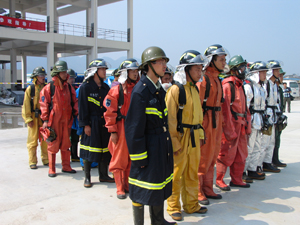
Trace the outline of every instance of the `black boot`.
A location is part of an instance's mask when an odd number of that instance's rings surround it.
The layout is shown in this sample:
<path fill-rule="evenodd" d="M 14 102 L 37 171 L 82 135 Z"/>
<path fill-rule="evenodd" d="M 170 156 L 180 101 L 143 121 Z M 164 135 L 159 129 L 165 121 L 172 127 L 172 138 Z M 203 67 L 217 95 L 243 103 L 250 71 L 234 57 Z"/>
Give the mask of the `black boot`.
<path fill-rule="evenodd" d="M 262 169 L 261 166 L 257 166 L 257 168 L 256 172 L 260 175 L 266 176 L 265 175 L 265 174 Z"/>
<path fill-rule="evenodd" d="M 248 183 L 253 183 L 253 179 L 251 179 L 251 178 L 247 176 L 246 172 L 243 172 L 243 177 L 242 178 L 243 182 Z"/>
<path fill-rule="evenodd" d="M 72 143 L 71 148 L 71 161 L 74 162 L 79 162 L 80 160 L 80 159 L 77 154 L 77 142 L 76 144 Z"/>
<path fill-rule="evenodd" d="M 265 178 L 265 176 L 263 175 L 258 174 L 256 171 L 249 171 L 248 169 L 248 177 L 252 178 L 250 179 L 260 180 L 264 180 Z"/>
<path fill-rule="evenodd" d="M 84 162 L 84 172 L 85 174 L 84 187 L 88 188 L 92 187 L 91 181 L 91 177 L 90 173 L 91 169 L 91 162 L 85 161 Z"/>
<path fill-rule="evenodd" d="M 98 165 L 99 178 L 100 182 L 104 182 L 113 183 L 115 182 L 114 179 L 108 176 L 108 165 L 102 161 L 103 162 L 99 162 Z"/>
<path fill-rule="evenodd" d="M 144 225 L 144 205 L 140 205 L 142 204 L 132 202 L 133 213 L 134 225 Z"/>
<path fill-rule="evenodd" d="M 287 164 L 280 162 L 278 154 L 279 150 L 277 147 L 274 147 L 272 162 L 275 166 L 280 167 L 286 167 L 287 165 Z"/>
<path fill-rule="evenodd" d="M 162 204 L 163 205 L 153 206 L 149 206 L 150 217 L 151 221 L 151 225 L 163 225 L 174 224 L 178 224 L 175 222 L 169 222 L 164 219 L 164 205 Z"/>
<path fill-rule="evenodd" d="M 274 167 L 271 163 L 267 163 L 263 162 L 263 171 L 268 172 L 279 173 L 281 170 L 277 168 Z"/>

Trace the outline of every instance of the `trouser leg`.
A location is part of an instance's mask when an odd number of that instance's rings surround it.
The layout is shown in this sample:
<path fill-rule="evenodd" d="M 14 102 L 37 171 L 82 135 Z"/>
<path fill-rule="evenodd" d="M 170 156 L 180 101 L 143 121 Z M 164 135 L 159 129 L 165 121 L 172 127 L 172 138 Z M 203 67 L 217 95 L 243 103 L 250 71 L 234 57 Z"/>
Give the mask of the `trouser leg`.
<path fill-rule="evenodd" d="M 271 137 L 270 135 L 268 141 L 269 142 L 267 142 L 265 150 L 265 155 L 263 159 L 263 162 L 267 163 L 271 163 L 272 161 L 273 152 L 275 145 L 275 127 L 273 124 L 272 129 Z"/>
<path fill-rule="evenodd" d="M 100 182 L 106 182 L 113 183 L 115 182 L 114 179 L 108 176 L 108 166 L 106 162 L 102 160 L 102 161 L 98 163 L 98 167 L 99 177 Z"/>
<path fill-rule="evenodd" d="M 84 171 L 85 175 L 84 186 L 85 187 L 87 188 L 92 187 L 91 181 L 91 177 L 90 173 L 91 169 L 91 162 L 90 162 L 86 160 L 84 160 Z"/>
<path fill-rule="evenodd" d="M 230 190 L 229 186 L 227 185 L 226 184 L 223 179 L 224 179 L 226 173 L 227 167 L 223 162 L 218 159 L 217 158 L 216 165 L 216 186 L 220 188 L 221 190 L 228 191 Z"/>
<path fill-rule="evenodd" d="M 116 184 L 117 192 L 117 198 L 121 199 L 125 199 L 126 197 L 124 189 L 123 176 L 123 171 L 121 170 L 114 170 L 113 175 L 114 173 L 114 179 Z"/>
<path fill-rule="evenodd" d="M 55 161 L 56 159 L 56 153 L 52 153 L 48 152 L 49 168 L 48 176 L 49 175 L 51 177 L 55 177 L 56 175 Z"/>
<path fill-rule="evenodd" d="M 144 205 L 138 203 L 132 202 L 133 214 L 134 225 L 144 225 Z"/>
<path fill-rule="evenodd" d="M 49 163 L 48 156 L 47 146 L 48 146 L 46 141 L 42 141 L 41 144 L 41 158 L 44 165 L 47 165 Z"/>

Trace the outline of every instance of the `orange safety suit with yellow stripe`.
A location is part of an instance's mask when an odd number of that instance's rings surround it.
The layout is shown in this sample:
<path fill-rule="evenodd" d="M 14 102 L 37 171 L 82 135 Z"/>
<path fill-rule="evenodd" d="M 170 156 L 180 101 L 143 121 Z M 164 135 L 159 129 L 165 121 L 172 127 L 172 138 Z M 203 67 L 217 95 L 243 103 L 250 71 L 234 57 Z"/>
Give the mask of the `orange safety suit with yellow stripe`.
<path fill-rule="evenodd" d="M 30 100 L 31 102 L 31 86 L 28 86 L 25 92 L 23 104 L 22 109 L 22 116 L 23 118 L 25 123 L 27 124 L 32 121 L 33 121 L 33 127 L 28 127 L 28 131 L 27 146 L 29 157 L 29 166 L 32 165 L 36 165 L 38 161 L 36 155 L 36 151 L 38 144 L 39 133 L 39 129 L 42 125 L 42 121 L 40 118 L 40 113 L 36 119 L 35 114 L 35 112 L 32 112 L 31 105 Z M 37 80 L 36 76 L 33 79 L 33 83 L 35 86 L 35 94 L 33 98 L 33 110 L 38 109 L 39 111 L 40 107 L 39 99 L 40 97 L 40 93 L 44 85 L 40 85 L 36 84 Z M 48 164 L 47 142 L 46 144 L 46 142 L 42 140 L 40 144 L 41 146 L 41 157 L 43 164 Z"/>
<path fill-rule="evenodd" d="M 186 94 L 186 104 L 183 109 L 182 114 L 182 123 L 185 124 L 198 126 L 198 129 L 183 127 L 183 134 L 177 131 L 177 115 L 179 107 L 179 88 L 176 84 L 169 88 L 165 98 L 168 111 L 168 118 L 169 130 L 171 137 L 174 152 L 177 152 L 180 148 L 182 151 L 178 154 L 173 156 L 174 158 L 174 167 L 173 178 L 172 195 L 167 199 L 168 205 L 167 211 L 170 215 L 174 213 L 181 213 L 180 194 L 182 197 L 183 208 L 186 213 L 193 213 L 201 208 L 198 202 L 198 175 L 197 175 L 200 159 L 200 139 L 204 139 L 204 133 L 199 125 L 202 125 L 203 117 L 201 104 L 198 92 L 195 86 L 189 82 L 183 86 Z M 191 140 L 192 139 L 191 135 L 194 135 L 195 145 L 193 148 Z"/>
<path fill-rule="evenodd" d="M 207 199 L 206 196 L 218 196 L 213 190 L 213 186 L 214 166 L 220 150 L 221 145 L 222 131 L 222 116 L 221 107 L 222 91 L 221 84 L 218 77 L 219 73 L 216 69 L 212 67 L 208 67 L 205 73 L 210 81 L 210 91 L 206 103 L 207 108 L 203 108 L 204 111 L 203 126 L 206 135 L 205 144 L 201 148 L 201 155 L 198 173 L 199 181 L 199 187 L 198 200 L 202 201 Z M 197 83 L 199 90 L 200 99 L 202 104 L 205 96 L 206 86 L 206 81 L 203 77 L 203 81 Z M 216 127 L 213 126 L 214 122 L 215 122 Z"/>

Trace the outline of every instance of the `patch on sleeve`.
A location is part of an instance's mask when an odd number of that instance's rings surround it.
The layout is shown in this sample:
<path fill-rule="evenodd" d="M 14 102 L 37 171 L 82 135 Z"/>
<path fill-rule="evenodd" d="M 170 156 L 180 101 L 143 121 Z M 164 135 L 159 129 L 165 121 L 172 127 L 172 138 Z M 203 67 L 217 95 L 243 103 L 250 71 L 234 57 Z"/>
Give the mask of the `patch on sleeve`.
<path fill-rule="evenodd" d="M 45 96 L 41 96 L 43 97 L 41 98 L 43 103 L 45 100 Z"/>
<path fill-rule="evenodd" d="M 106 99 L 106 103 L 105 103 L 107 107 L 110 107 L 111 105 L 111 100 L 110 99 Z"/>

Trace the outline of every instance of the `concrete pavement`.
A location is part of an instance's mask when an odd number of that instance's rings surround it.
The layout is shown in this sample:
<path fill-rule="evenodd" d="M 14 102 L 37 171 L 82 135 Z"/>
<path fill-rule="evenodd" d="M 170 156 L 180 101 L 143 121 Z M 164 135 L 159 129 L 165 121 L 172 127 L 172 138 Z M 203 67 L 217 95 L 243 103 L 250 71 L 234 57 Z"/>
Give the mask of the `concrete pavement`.
<path fill-rule="evenodd" d="M 0 158 L 0 224 L 87 224 L 91 225 L 95 224 L 112 225 L 116 224 L 133 225 L 133 219 L 130 199 L 122 200 L 117 199 L 115 184 L 99 183 L 97 169 L 92 169 L 92 181 L 94 185 L 90 190 L 83 187 L 84 174 L 79 163 L 72 163 L 72 167 L 77 170 L 76 175 L 61 173 L 61 164 L 60 154 L 58 154 L 56 163 L 58 176 L 54 178 L 48 178 L 48 168 L 41 163 L 40 156 L 37 170 L 31 170 L 28 165 L 28 158 L 26 146 L 27 128 L 16 128 L 18 129 L 0 130 L 1 153 Z M 182 225 L 203 224 L 253 224 L 257 225 L 274 224 L 300 224 L 300 178 L 299 174 L 300 168 L 300 155 L 299 151 L 300 135 L 300 101 L 293 101 L 292 106 L 292 113 L 286 114 L 289 118 L 289 124 L 282 134 L 280 153 L 280 159 L 289 165 L 278 174 L 267 173 L 266 180 L 254 182 L 249 189 L 232 188 L 231 192 L 221 192 L 216 187 L 215 191 L 222 194 L 223 200 L 210 200 L 211 204 L 208 206 L 208 212 L 204 215 L 197 214 L 190 215 L 183 213 L 184 220 L 178 223 Z M 150 220 L 147 205 L 145 211 L 145 225 L 150 224 Z M 170 217 L 165 211 L 165 218 L 172 222 Z M 228 184 L 230 180 L 228 173 L 225 180 Z M 37 154 L 40 155 L 40 149 Z"/>

